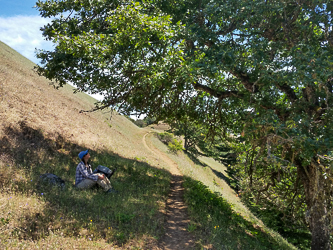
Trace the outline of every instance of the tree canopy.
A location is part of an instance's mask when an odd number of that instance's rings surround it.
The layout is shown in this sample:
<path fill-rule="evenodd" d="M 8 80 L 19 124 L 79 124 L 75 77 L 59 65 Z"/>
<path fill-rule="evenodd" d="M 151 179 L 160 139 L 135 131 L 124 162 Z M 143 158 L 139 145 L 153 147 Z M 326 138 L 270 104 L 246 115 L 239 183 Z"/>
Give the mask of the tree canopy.
<path fill-rule="evenodd" d="M 113 0 L 39 0 L 36 4 L 42 17 L 53 17 L 52 22 L 42 28 L 45 38 L 54 42 L 55 46 L 53 51 L 39 51 L 37 56 L 43 61 L 37 70 L 40 74 L 56 82 L 61 86 L 69 82 L 74 83 L 79 90 L 103 94 L 105 99 L 95 108 L 113 107 L 124 114 L 143 113 L 158 119 L 181 120 L 184 116 L 207 129 L 212 137 L 217 134 L 229 139 L 231 135 L 243 135 L 245 145 L 242 164 L 247 168 L 249 179 L 254 172 L 267 171 L 271 176 L 262 183 L 268 189 L 282 182 L 282 178 L 271 178 L 276 173 L 292 171 L 305 199 L 308 221 L 312 234 L 312 247 L 318 249 L 330 249 L 329 230 L 331 207 L 332 163 L 330 156 L 333 147 L 332 74 L 333 58 L 332 1 L 287 0 L 245 0 L 241 1 L 231 0 L 222 1 L 206 0 L 149 0 L 145 1 Z"/>

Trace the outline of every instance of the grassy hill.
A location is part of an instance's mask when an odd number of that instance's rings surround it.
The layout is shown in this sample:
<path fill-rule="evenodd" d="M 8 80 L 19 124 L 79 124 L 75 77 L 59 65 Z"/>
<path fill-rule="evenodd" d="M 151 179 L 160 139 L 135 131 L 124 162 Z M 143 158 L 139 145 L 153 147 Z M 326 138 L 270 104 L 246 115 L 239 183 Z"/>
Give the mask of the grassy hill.
<path fill-rule="evenodd" d="M 138 128 L 126 118 L 114 113 L 111 118 L 111 110 L 83 113 L 78 111 L 92 109 L 96 100 L 83 93 L 73 94 L 73 88 L 69 85 L 57 90 L 45 79 L 37 75 L 33 70 L 34 64 L 6 45 L 0 42 L 0 117 L 1 121 L 0 132 L 0 247 L 11 249 L 35 249 L 39 248 L 62 249 L 84 248 L 89 249 L 158 249 L 158 242 L 164 233 L 165 208 L 170 186 L 169 166 L 155 153 L 144 146 L 143 139 L 145 134 L 154 130 L 150 128 Z M 148 146 L 155 148 L 177 163 L 185 178 L 185 197 L 191 221 L 187 229 L 195 236 L 198 249 L 294 249 L 282 237 L 267 228 L 244 207 L 233 191 L 223 180 L 225 167 L 208 158 L 202 158 L 194 162 L 185 154 L 170 154 L 166 146 L 150 133 L 146 138 Z M 102 165 L 112 168 L 117 167 L 116 174 L 111 179 L 111 183 L 120 193 L 116 195 L 107 195 L 98 189 L 79 191 L 74 188 L 75 168 L 79 161 L 77 154 L 84 149 L 90 149 L 93 166 Z M 66 181 L 66 189 L 62 190 L 44 185 L 39 180 L 39 176 L 44 173 L 54 173 Z"/>

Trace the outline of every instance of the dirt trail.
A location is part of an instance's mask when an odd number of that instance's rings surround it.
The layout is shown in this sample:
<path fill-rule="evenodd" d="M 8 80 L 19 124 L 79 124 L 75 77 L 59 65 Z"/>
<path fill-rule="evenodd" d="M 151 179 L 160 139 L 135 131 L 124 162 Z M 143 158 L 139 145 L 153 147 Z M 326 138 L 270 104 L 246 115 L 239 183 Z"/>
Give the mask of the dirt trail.
<path fill-rule="evenodd" d="M 150 133 L 148 133 L 143 136 L 143 142 L 144 146 L 157 156 L 163 161 L 167 163 L 170 167 L 170 171 L 172 175 L 170 193 L 166 204 L 167 218 L 165 225 L 165 229 L 166 231 L 164 236 L 160 242 L 160 248 L 166 250 L 177 250 L 194 249 L 194 245 L 195 247 L 193 236 L 185 229 L 190 221 L 187 214 L 187 208 L 185 205 L 183 197 L 184 193 L 184 190 L 182 186 L 183 181 L 183 177 L 181 173 L 178 168 L 177 164 L 173 161 L 164 153 L 159 150 L 153 146 L 148 147 L 146 140 L 146 136 Z"/>

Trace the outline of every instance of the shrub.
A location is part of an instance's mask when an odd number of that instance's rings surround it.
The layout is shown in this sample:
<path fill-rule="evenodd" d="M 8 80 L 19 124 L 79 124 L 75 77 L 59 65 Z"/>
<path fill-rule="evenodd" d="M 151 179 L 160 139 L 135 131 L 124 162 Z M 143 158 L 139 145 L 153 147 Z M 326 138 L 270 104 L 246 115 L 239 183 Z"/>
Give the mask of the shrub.
<path fill-rule="evenodd" d="M 163 132 L 165 133 L 161 133 L 157 134 L 157 136 L 161 142 L 162 141 L 164 144 L 168 145 L 168 144 L 173 142 L 173 135 L 171 133 Z"/>
<path fill-rule="evenodd" d="M 137 119 L 139 120 L 134 121 L 134 124 L 138 125 L 137 126 L 142 128 L 147 126 L 147 123 L 143 120 Z"/>
<path fill-rule="evenodd" d="M 173 137 L 173 134 L 165 132 L 157 134 L 158 139 L 168 146 L 169 151 L 173 153 L 177 153 L 177 151 L 184 150 L 182 145 L 182 141 L 180 139 L 179 141 Z"/>
<path fill-rule="evenodd" d="M 183 150 L 182 143 L 182 142 L 180 139 L 179 141 L 175 139 L 173 139 L 171 143 L 170 141 L 168 144 L 168 147 L 169 151 L 173 153 L 177 153 L 179 151 Z"/>

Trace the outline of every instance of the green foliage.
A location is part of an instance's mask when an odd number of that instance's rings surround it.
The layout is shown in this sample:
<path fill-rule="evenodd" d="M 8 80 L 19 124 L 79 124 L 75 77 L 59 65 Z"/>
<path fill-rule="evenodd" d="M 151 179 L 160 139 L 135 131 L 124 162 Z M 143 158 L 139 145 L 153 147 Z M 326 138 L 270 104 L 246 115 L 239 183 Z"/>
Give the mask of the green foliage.
<path fill-rule="evenodd" d="M 266 206 L 258 205 L 254 203 L 250 203 L 247 199 L 246 203 L 250 209 L 257 217 L 259 219 L 263 221 L 265 225 L 277 232 L 295 246 L 299 249 L 310 249 L 311 243 L 311 234 L 308 227 L 303 223 L 298 222 L 287 212 L 291 213 L 293 212 L 290 208 L 288 212 L 286 208 L 282 213 L 280 208 L 271 203 L 269 207 L 266 203 Z"/>
<path fill-rule="evenodd" d="M 6 218 L 6 219 L 2 217 L 1 219 L 0 217 L 0 223 L 1 221 L 2 225 L 5 225 L 9 223 L 10 219 L 8 218 Z"/>
<path fill-rule="evenodd" d="M 182 145 L 182 141 L 180 140 L 178 141 L 177 139 L 173 139 L 171 143 L 170 141 L 168 144 L 168 147 L 169 151 L 173 153 L 178 153 L 176 152 L 180 151 L 184 150 Z"/>
<path fill-rule="evenodd" d="M 150 118 L 152 117 L 145 117 L 144 120 L 147 124 L 147 126 L 148 126 L 155 123 L 156 122 L 156 118 L 154 117 Z"/>
<path fill-rule="evenodd" d="M 164 133 L 157 133 L 157 136 L 161 142 L 162 141 L 164 144 L 168 145 L 168 144 L 173 142 L 173 138 L 174 139 L 172 134 L 167 132 L 162 132 Z"/>
<path fill-rule="evenodd" d="M 183 136 L 185 141 L 184 144 L 185 150 L 195 153 L 197 153 L 197 151 L 196 147 L 198 144 L 206 139 L 205 135 L 207 131 L 204 127 L 194 121 L 185 115 L 176 120 L 170 119 L 170 121 L 167 121 L 171 128 L 170 131 L 171 131 L 177 136 Z"/>
<path fill-rule="evenodd" d="M 143 119 L 136 119 L 138 120 L 133 119 L 129 116 L 126 116 L 129 120 L 139 127 L 141 127 L 142 128 L 152 124 L 156 121 L 156 118 L 152 118 L 146 117 Z"/>
<path fill-rule="evenodd" d="M 226 165 L 235 163 L 236 159 L 236 154 L 233 148 L 231 143 L 228 141 L 235 141 L 236 139 L 231 137 L 222 139 L 222 137 L 210 132 L 207 128 L 190 119 L 189 117 L 184 116 L 179 119 L 175 121 L 170 120 L 168 122 L 171 127 L 170 131 L 172 131 L 175 135 L 184 137 L 184 147 L 187 152 L 195 157 L 201 155 L 214 158 L 216 160 L 221 162 Z"/>
<path fill-rule="evenodd" d="M 328 1 L 265 1 L 260 0 L 198 1 L 183 0 L 176 4 L 172 1 L 115 2 L 103 1 L 38 1 L 37 6 L 43 17 L 53 17 L 52 22 L 43 28 L 45 38 L 54 42 L 54 51 L 39 51 L 38 56 L 42 61 L 42 65 L 37 67 L 38 72 L 61 86 L 70 80 L 82 91 L 101 92 L 105 98 L 98 108 L 114 105 L 119 112 L 127 114 L 135 112 L 144 113 L 159 120 L 181 120 L 183 116 L 206 130 L 212 139 L 216 135 L 226 138 L 243 134 L 244 143 L 234 147 L 241 156 L 240 167 L 248 170 L 249 183 L 256 181 L 257 187 L 271 182 L 276 195 L 280 195 L 275 175 L 279 174 L 284 183 L 295 182 L 289 186 L 299 187 L 299 193 L 304 200 L 310 215 L 310 228 L 320 230 L 313 234 L 325 249 L 329 240 L 329 220 L 320 220 L 331 208 L 332 198 L 329 191 L 333 177 L 330 167 L 332 160 L 318 162 L 318 158 L 328 154 L 333 149 L 333 92 L 332 88 L 333 20 L 331 15 L 332 3 Z M 302 205 L 297 213 L 303 213 Z M 319 213 L 321 206 L 326 208 Z"/>
<path fill-rule="evenodd" d="M 179 151 L 184 150 L 183 145 L 182 147 L 182 142 L 180 139 L 178 142 L 178 140 L 174 138 L 173 134 L 166 132 L 162 132 L 164 133 L 157 133 L 157 137 L 160 138 L 158 139 L 168 146 L 169 151 L 173 153 L 177 153 Z"/>
<path fill-rule="evenodd" d="M 139 120 L 134 120 L 133 123 L 137 125 L 137 126 L 142 128 L 147 126 L 147 123 L 143 120 L 137 119 Z"/>

